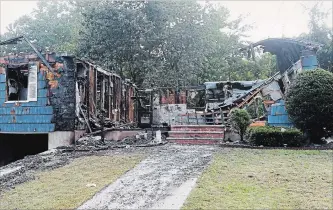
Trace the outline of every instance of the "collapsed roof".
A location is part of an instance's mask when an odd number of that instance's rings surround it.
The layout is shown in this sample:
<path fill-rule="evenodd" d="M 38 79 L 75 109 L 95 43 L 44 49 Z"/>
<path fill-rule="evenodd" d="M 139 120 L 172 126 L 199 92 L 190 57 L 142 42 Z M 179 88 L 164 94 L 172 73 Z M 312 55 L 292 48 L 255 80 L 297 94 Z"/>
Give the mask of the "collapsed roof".
<path fill-rule="evenodd" d="M 269 52 L 272 54 L 276 55 L 278 68 L 281 73 L 282 73 L 299 60 L 302 55 L 302 51 L 310 51 L 316 53 L 321 46 L 321 45 L 317 43 L 299 39 L 285 38 L 270 38 L 251 44 L 248 48 L 249 51 L 255 47 L 259 47 L 263 49 L 263 52 Z"/>
<path fill-rule="evenodd" d="M 265 80 L 259 80 L 256 82 L 252 83 L 252 87 L 251 85 L 250 88 L 246 90 L 241 90 L 235 91 L 235 93 L 232 97 L 228 98 L 221 103 L 220 102 L 219 107 L 224 108 L 232 107 L 236 105 L 236 106 L 240 107 L 242 106 L 249 101 L 253 97 L 259 93 L 263 87 L 278 79 L 280 75 L 278 72 L 271 77 Z M 252 82 L 254 81 L 250 81 L 248 82 Z"/>

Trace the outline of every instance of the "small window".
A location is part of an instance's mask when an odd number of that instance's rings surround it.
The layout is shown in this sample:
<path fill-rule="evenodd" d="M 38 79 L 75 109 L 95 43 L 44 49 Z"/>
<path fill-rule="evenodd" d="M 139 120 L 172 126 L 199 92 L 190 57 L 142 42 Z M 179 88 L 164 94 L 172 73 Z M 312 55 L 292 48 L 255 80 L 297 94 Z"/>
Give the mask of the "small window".
<path fill-rule="evenodd" d="M 13 65 L 7 67 L 6 72 L 7 92 L 8 100 L 6 101 L 37 101 L 37 72 L 38 68 L 37 63 L 29 63 L 29 64 L 17 66 L 13 66 Z"/>

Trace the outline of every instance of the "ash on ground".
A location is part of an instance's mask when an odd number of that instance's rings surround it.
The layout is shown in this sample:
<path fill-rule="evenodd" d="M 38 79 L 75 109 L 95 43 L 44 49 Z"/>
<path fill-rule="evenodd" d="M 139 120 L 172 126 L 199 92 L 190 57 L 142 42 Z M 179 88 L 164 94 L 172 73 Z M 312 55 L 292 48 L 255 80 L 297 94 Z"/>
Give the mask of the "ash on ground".
<path fill-rule="evenodd" d="M 84 154 L 63 153 L 57 149 L 53 149 L 36 155 L 29 155 L 22 159 L 9 164 L 0 168 L 0 192 L 6 189 L 14 188 L 15 185 L 23 183 L 27 181 L 35 178 L 34 173 L 38 170 L 42 171 L 45 170 L 49 170 L 60 167 L 67 164 L 70 160 Z"/>

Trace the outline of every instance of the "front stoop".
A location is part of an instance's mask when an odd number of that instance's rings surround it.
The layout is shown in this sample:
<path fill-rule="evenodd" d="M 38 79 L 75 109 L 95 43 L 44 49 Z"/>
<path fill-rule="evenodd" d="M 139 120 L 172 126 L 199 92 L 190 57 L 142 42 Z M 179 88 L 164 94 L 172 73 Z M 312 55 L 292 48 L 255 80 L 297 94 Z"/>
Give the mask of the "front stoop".
<path fill-rule="evenodd" d="M 171 127 L 171 131 L 169 132 L 169 136 L 167 140 L 172 143 L 183 144 L 219 144 L 224 139 L 224 135 L 225 127 L 220 125 L 174 125 L 172 126 Z"/>

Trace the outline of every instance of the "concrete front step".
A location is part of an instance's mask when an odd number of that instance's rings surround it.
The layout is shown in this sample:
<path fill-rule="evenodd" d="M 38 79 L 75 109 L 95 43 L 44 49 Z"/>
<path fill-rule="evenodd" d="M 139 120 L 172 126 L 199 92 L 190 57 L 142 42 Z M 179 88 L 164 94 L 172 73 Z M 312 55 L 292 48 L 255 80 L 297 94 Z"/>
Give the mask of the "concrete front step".
<path fill-rule="evenodd" d="M 208 131 L 170 131 L 169 133 L 169 137 L 176 138 L 222 138 L 222 140 L 224 136 L 224 132 Z"/>
<path fill-rule="evenodd" d="M 218 138 L 174 138 L 168 137 L 167 139 L 170 143 L 185 144 L 197 144 L 195 145 L 202 144 L 218 144 L 224 139 Z"/>

